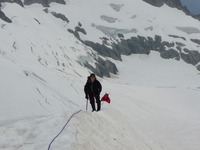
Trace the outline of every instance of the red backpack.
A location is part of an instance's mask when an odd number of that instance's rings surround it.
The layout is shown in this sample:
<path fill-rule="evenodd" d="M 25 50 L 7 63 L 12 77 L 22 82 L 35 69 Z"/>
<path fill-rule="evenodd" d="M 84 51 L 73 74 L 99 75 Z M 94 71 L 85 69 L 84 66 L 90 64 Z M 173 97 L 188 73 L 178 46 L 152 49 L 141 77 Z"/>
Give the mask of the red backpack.
<path fill-rule="evenodd" d="M 108 103 L 112 102 L 111 101 L 109 97 L 109 94 L 106 93 L 101 99 L 101 101 L 106 101 Z"/>

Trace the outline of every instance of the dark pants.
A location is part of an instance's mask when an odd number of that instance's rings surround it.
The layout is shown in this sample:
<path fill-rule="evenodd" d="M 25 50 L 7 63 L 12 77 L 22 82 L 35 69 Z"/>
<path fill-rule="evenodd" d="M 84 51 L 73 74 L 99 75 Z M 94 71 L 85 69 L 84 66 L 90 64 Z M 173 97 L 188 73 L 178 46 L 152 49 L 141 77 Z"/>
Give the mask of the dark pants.
<path fill-rule="evenodd" d="M 93 93 L 91 96 L 90 94 L 90 102 L 92 107 L 92 111 L 96 111 L 95 105 L 95 101 L 96 99 L 97 106 L 97 110 L 98 112 L 101 108 L 100 96 L 99 95 L 95 95 L 94 97 Z"/>

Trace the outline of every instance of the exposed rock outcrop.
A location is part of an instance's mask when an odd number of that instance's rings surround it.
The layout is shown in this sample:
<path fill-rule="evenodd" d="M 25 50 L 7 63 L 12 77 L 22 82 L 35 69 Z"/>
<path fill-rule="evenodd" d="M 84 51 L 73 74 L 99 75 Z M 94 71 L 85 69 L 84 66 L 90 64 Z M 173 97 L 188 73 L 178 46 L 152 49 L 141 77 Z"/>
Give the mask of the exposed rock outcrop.
<path fill-rule="evenodd" d="M 160 56 L 165 59 L 171 59 L 175 58 L 176 60 L 180 60 L 180 57 L 179 52 L 178 52 L 174 49 L 170 49 L 168 50 L 164 50 L 160 52 Z"/>
<path fill-rule="evenodd" d="M 191 41 L 199 45 L 200 45 L 200 39 L 191 39 Z"/>
<path fill-rule="evenodd" d="M 180 0 L 164 0 L 164 4 L 165 3 L 169 6 L 173 8 L 176 8 L 182 10 L 183 8 L 182 4 Z"/>
<path fill-rule="evenodd" d="M 0 10 L 0 18 L 6 22 L 8 23 L 12 23 L 12 20 L 10 19 Z"/>
<path fill-rule="evenodd" d="M 70 22 L 67 17 L 63 14 L 55 12 L 51 12 L 51 14 L 57 18 L 58 18 L 68 23 Z"/>
<path fill-rule="evenodd" d="M 97 62 L 95 64 L 96 67 L 94 68 L 93 66 L 86 62 L 84 65 L 84 66 L 88 68 L 94 73 L 100 77 L 106 76 L 104 77 L 110 77 L 110 73 L 115 74 L 117 74 L 118 70 L 115 64 L 108 60 L 103 60 L 103 59 L 99 57 L 100 58 L 96 59 Z"/>
<path fill-rule="evenodd" d="M 200 65 L 198 65 L 196 66 L 197 70 L 199 70 L 200 72 Z"/>
<path fill-rule="evenodd" d="M 161 57 L 165 59 L 173 59 L 177 60 L 177 61 L 181 59 L 185 61 L 187 63 L 191 64 L 195 66 L 196 65 L 200 62 L 200 53 L 196 50 L 192 50 L 192 51 L 185 48 L 184 49 L 182 48 L 186 45 L 185 44 L 178 42 L 173 42 L 171 43 L 166 41 L 162 41 L 162 40 L 161 36 L 157 35 L 154 38 L 150 37 L 145 38 L 141 36 L 133 37 L 129 39 L 124 39 L 122 38 L 120 42 L 116 43 L 112 43 L 112 48 L 110 48 L 103 44 L 96 43 L 89 41 L 85 41 L 84 43 L 88 46 L 92 48 L 101 55 L 103 56 L 110 57 L 116 60 L 121 60 L 121 55 L 142 54 L 150 54 L 151 51 L 157 51 L 159 52 Z"/>
<path fill-rule="evenodd" d="M 198 15 L 197 15 L 192 16 L 196 19 L 200 20 L 200 14 Z"/>
<path fill-rule="evenodd" d="M 197 51 L 196 50 L 192 50 L 192 51 L 185 48 L 184 51 L 185 53 L 180 52 L 182 53 L 180 53 L 181 57 L 185 62 L 193 65 L 197 65 L 200 61 L 200 53 Z"/>
<path fill-rule="evenodd" d="M 53 2 L 61 4 L 66 4 L 65 0 L 24 0 L 24 5 L 30 5 L 36 3 L 43 5 L 45 7 L 49 7 L 49 4 Z"/>
<path fill-rule="evenodd" d="M 85 35 L 87 35 L 87 34 L 84 28 L 80 27 L 81 26 L 76 26 L 75 28 L 75 32 L 80 32 Z"/>
<path fill-rule="evenodd" d="M 112 49 L 108 47 L 103 44 L 95 43 L 91 41 L 84 41 L 84 44 L 92 48 L 101 55 L 106 57 L 110 57 L 116 60 L 122 60 L 121 57 L 120 52 L 116 49 Z"/>
<path fill-rule="evenodd" d="M 8 2 L 9 3 L 13 3 L 13 0 L 0 0 L 0 3 Z"/>
<path fill-rule="evenodd" d="M 178 38 L 182 39 L 186 41 L 186 38 L 185 37 L 181 37 L 176 35 L 168 35 L 169 37 Z"/>
<path fill-rule="evenodd" d="M 63 14 L 52 11 L 53 12 L 49 11 L 48 7 L 47 9 L 46 7 L 43 11 L 47 13 L 51 13 L 54 17 L 58 18 L 68 23 L 70 22 L 68 18 Z"/>
<path fill-rule="evenodd" d="M 200 15 L 194 15 L 191 13 L 190 12 L 187 8 L 188 7 L 183 6 L 180 0 L 142 0 L 150 4 L 151 5 L 155 6 L 156 7 L 160 7 L 164 4 L 166 4 L 171 7 L 174 8 L 176 8 L 183 11 L 186 15 L 189 15 L 196 19 L 198 19 L 200 22 Z"/>
<path fill-rule="evenodd" d="M 21 0 L 13 0 L 13 3 L 17 3 L 18 4 L 22 7 L 24 7 L 24 6 Z"/>
<path fill-rule="evenodd" d="M 80 32 L 85 35 L 87 35 L 87 33 L 83 27 L 82 29 L 82 25 L 79 21 L 78 26 L 76 26 L 74 30 L 70 29 L 68 29 L 68 32 L 72 33 L 72 35 L 73 33 L 75 37 L 82 42 L 83 42 L 80 37 L 79 32 Z"/>
<path fill-rule="evenodd" d="M 161 7 L 165 2 L 165 0 L 142 0 L 152 5 L 157 7 Z"/>
<path fill-rule="evenodd" d="M 167 4 L 169 6 L 173 8 L 176 8 L 182 10 L 186 8 L 183 8 L 183 7 L 180 0 L 142 0 L 152 5 L 157 7 L 161 7 L 163 4 Z"/>
<path fill-rule="evenodd" d="M 24 7 L 24 6 L 21 0 L 0 0 L 0 7 L 0 9 L 2 5 L 1 4 L 1 3 L 5 2 L 12 3 L 16 3 L 23 7 Z"/>
<path fill-rule="evenodd" d="M 30 5 L 36 3 L 43 5 L 45 7 L 49 7 L 49 3 L 48 0 L 24 0 L 24 5 Z"/>

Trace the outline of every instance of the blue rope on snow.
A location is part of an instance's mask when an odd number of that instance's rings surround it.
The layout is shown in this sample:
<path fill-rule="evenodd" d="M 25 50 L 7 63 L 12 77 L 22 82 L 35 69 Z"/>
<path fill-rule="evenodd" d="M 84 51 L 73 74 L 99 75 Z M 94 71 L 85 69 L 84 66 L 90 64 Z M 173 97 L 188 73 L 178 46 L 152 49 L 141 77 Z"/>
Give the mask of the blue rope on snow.
<path fill-rule="evenodd" d="M 73 117 L 75 115 L 81 112 L 83 110 L 80 110 L 72 114 L 70 118 L 69 118 L 67 122 L 59 133 L 53 138 L 48 147 L 48 150 L 50 150 L 51 145 L 55 140 L 63 131 L 67 125 Z"/>

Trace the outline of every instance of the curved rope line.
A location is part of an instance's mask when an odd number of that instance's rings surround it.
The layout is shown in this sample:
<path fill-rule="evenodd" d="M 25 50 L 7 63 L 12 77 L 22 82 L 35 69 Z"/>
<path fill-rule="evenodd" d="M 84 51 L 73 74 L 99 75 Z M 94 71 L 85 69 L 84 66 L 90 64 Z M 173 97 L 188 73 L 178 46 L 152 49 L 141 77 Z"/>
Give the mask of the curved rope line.
<path fill-rule="evenodd" d="M 52 139 L 48 147 L 48 150 L 50 150 L 50 148 L 52 144 L 55 140 L 63 131 L 67 125 L 73 117 L 75 115 L 81 112 L 83 110 L 80 110 L 76 112 L 71 115 L 71 116 L 63 127 L 61 131 Z"/>

